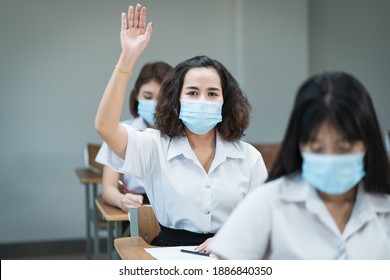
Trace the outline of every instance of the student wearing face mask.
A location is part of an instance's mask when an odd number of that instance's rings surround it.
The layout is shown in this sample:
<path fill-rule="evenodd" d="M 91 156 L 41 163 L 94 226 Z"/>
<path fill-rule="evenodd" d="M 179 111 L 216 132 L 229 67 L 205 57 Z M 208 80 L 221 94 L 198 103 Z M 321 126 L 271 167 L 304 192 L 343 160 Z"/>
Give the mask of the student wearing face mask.
<path fill-rule="evenodd" d="M 155 128 L 155 124 L 154 115 L 156 102 L 163 79 L 172 68 L 170 65 L 164 62 L 158 61 L 159 62 L 148 63 L 143 66 L 136 80 L 133 88 L 130 94 L 129 105 L 130 112 L 134 119 L 127 120 L 121 123 L 131 126 L 138 131 L 143 131 L 147 128 Z M 108 166 L 107 159 L 107 144 L 104 142 L 96 157 L 96 161 L 104 165 L 102 183 L 102 197 L 106 203 L 118 207 L 127 213 L 131 207 L 138 207 L 143 204 L 149 202 L 144 189 L 143 183 L 136 177 L 128 173 L 123 174 L 123 179 L 120 173 L 114 171 Z M 131 190 L 131 193 L 124 191 L 118 183 L 119 179 L 123 180 L 124 184 Z"/>
<path fill-rule="evenodd" d="M 198 251 L 208 251 L 207 245 L 211 237 L 216 233 L 233 210 L 250 191 L 265 181 L 267 173 L 262 157 L 254 147 L 240 140 L 249 123 L 250 105 L 238 84 L 225 67 L 217 61 L 205 56 L 197 56 L 178 64 L 164 81 L 158 98 L 155 117 L 157 130 L 148 129 L 142 133 L 118 122 L 127 84 L 136 61 L 148 44 L 152 31 L 152 24 L 145 25 L 146 8 L 138 5 L 134 8 L 129 6 L 128 15 L 122 13 L 122 23 L 121 38 L 122 52 L 103 96 L 96 116 L 95 125 L 98 132 L 111 148 L 107 157 L 111 167 L 122 172 L 132 173 L 143 180 L 147 194 L 161 227 L 161 233 L 153 240 L 152 245 L 163 246 L 198 245 Z"/>
<path fill-rule="evenodd" d="M 236 209 L 210 244 L 210 250 L 225 259 L 390 259 L 390 168 L 377 119 L 370 96 L 362 84 L 352 76 L 346 73 L 332 72 L 314 76 L 306 81 L 299 89 L 281 148 L 265 185 L 251 193 Z"/>

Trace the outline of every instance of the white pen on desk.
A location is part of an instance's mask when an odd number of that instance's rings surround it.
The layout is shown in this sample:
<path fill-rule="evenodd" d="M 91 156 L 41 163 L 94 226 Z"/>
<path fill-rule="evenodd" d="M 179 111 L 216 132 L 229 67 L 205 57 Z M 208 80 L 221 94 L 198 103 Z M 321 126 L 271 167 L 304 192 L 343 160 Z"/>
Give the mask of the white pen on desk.
<path fill-rule="evenodd" d="M 181 252 L 186 253 L 194 254 L 198 255 L 205 256 L 209 257 L 210 255 L 210 253 L 204 253 L 197 251 L 193 250 L 189 250 L 181 249 Z"/>
<path fill-rule="evenodd" d="M 125 184 L 120 180 L 118 180 L 119 184 L 129 193 L 133 193 L 132 192 L 126 184 Z"/>

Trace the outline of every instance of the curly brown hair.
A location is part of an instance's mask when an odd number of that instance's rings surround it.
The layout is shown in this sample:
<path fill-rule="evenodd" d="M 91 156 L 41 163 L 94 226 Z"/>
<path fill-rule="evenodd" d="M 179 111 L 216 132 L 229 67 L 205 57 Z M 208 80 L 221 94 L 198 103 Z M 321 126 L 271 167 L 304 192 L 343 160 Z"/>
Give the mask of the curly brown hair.
<path fill-rule="evenodd" d="M 137 97 L 139 93 L 140 89 L 143 85 L 153 81 L 161 85 L 164 79 L 167 74 L 172 68 L 169 64 L 161 61 L 146 63 L 142 68 L 138 76 L 133 89 L 130 94 L 129 104 L 129 108 L 130 112 L 133 117 L 138 117 L 138 102 Z"/>
<path fill-rule="evenodd" d="M 162 85 L 157 102 L 155 117 L 156 121 L 156 126 L 165 134 L 171 137 L 184 136 L 184 125 L 179 118 L 180 108 L 180 96 L 185 76 L 188 71 L 193 68 L 212 68 L 216 70 L 220 78 L 224 102 L 222 108 L 222 122 L 217 124 L 216 128 L 224 141 L 233 141 L 238 140 L 245 135 L 244 132 L 249 124 L 251 107 L 247 98 L 240 88 L 238 83 L 226 68 L 219 62 L 206 56 L 195 56 L 177 65 L 167 76 Z"/>

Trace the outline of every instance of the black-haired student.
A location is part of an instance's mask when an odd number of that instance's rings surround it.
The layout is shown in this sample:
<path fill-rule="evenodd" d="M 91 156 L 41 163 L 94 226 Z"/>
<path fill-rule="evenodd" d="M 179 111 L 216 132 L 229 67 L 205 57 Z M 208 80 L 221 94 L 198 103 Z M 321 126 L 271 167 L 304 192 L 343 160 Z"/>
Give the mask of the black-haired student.
<path fill-rule="evenodd" d="M 228 259 L 390 259 L 390 169 L 375 111 L 368 92 L 358 80 L 349 74 L 337 72 L 316 75 L 307 80 L 299 89 L 281 148 L 266 184 L 249 194 L 228 219 L 209 245 L 209 249 L 221 258 Z"/>

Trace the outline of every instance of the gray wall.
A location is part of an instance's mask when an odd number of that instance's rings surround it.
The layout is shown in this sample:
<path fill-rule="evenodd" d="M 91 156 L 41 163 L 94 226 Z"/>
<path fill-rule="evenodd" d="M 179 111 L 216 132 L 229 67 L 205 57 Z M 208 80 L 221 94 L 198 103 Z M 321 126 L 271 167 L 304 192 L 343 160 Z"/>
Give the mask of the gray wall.
<path fill-rule="evenodd" d="M 82 165 L 82 144 L 88 142 L 101 142 L 93 127 L 96 109 L 120 51 L 119 39 L 120 13 L 136 1 L 73 0 L 63 1 L 42 0 L 24 1 L 1 0 L 0 19 L 0 161 L 0 243 L 81 238 L 85 237 L 84 192 L 74 173 L 74 168 Z M 390 86 L 389 26 L 390 20 L 386 13 L 390 10 L 390 2 L 383 0 L 214 0 L 208 1 L 155 0 L 142 2 L 149 8 L 149 18 L 155 26 L 151 44 L 138 64 L 135 75 L 143 63 L 152 60 L 163 59 L 173 65 L 196 54 L 205 54 L 220 60 L 234 75 L 247 93 L 253 107 L 252 121 L 244 140 L 255 142 L 278 141 L 282 138 L 296 89 L 309 74 L 327 70 L 345 70 L 355 75 L 366 85 L 372 96 L 383 132 L 390 128 L 390 96 L 387 91 Z M 125 105 L 123 119 L 129 116 Z"/>
<path fill-rule="evenodd" d="M 307 16 L 307 1 L 296 0 L 292 1 L 287 0 L 247 1 L 243 0 L 244 8 L 242 14 L 244 18 L 243 28 L 244 36 L 242 51 L 243 55 L 241 62 L 243 66 L 243 75 L 242 84 L 249 97 L 253 108 L 251 124 L 247 132 L 246 140 L 254 142 L 278 142 L 282 139 L 296 89 L 299 85 L 308 75 L 308 39 Z"/>
<path fill-rule="evenodd" d="M 357 77 L 366 87 L 371 95 L 383 133 L 390 129 L 390 54 L 390 19 L 389 15 L 390 7 L 390 1 L 386 0 L 309 0 L 309 6 L 310 62 L 310 73 L 334 70 L 342 70 L 350 73 Z"/>

